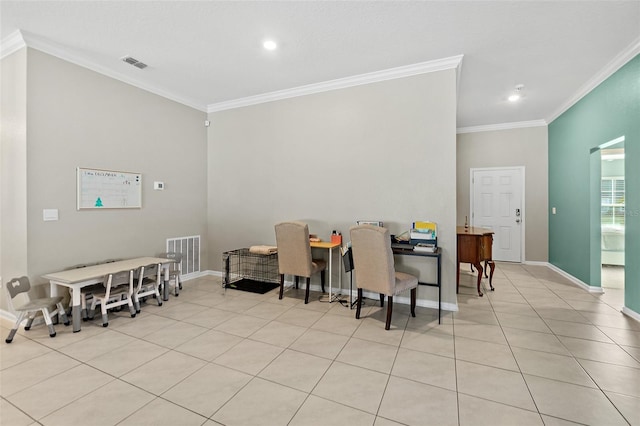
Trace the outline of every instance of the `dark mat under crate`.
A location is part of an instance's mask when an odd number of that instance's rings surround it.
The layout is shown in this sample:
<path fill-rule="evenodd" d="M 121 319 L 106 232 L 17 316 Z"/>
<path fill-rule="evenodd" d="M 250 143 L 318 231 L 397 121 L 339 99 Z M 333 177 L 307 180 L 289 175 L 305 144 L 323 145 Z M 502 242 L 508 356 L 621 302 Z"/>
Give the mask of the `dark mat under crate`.
<path fill-rule="evenodd" d="M 263 294 L 280 286 L 276 283 L 264 282 L 248 279 L 241 279 L 241 280 L 230 283 L 224 287 L 249 292 Z"/>

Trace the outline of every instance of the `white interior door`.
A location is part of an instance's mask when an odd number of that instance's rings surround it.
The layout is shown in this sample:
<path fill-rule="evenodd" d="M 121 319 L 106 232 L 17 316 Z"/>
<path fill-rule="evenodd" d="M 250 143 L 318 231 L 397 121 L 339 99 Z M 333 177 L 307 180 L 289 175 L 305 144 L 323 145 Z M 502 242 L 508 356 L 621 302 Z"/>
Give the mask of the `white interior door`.
<path fill-rule="evenodd" d="M 524 226 L 524 167 L 516 168 L 471 169 L 471 225 L 490 229 L 494 231 L 493 254 L 493 260 L 518 262 L 522 261 Z"/>

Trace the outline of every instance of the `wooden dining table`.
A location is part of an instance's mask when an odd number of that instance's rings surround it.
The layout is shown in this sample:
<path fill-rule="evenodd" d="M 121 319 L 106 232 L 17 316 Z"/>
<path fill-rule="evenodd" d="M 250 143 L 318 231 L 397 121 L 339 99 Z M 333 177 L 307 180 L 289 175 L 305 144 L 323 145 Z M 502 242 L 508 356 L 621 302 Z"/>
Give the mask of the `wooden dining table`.
<path fill-rule="evenodd" d="M 106 275 L 122 271 L 135 270 L 151 264 L 162 264 L 164 283 L 163 300 L 168 300 L 169 265 L 176 261 L 172 259 L 153 257 L 139 257 L 136 258 L 78 268 L 49 273 L 42 277 L 50 281 L 50 291 L 52 297 L 61 296 L 61 289 L 66 287 L 72 290 L 72 312 L 73 332 L 77 332 L 81 331 L 81 289 L 86 286 L 103 282 Z"/>

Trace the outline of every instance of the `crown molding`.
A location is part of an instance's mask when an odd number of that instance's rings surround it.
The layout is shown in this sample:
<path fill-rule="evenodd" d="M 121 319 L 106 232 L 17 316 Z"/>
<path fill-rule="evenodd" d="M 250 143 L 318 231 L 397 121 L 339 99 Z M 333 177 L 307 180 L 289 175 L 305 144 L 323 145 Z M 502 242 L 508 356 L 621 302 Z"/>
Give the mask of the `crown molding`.
<path fill-rule="evenodd" d="M 207 109 L 209 113 L 232 109 L 290 98 L 367 84 L 449 69 L 457 69 L 457 75 L 456 84 L 459 84 L 460 70 L 463 54 L 451 57 L 399 67 L 343 78 L 267 93 L 208 105 Z"/>
<path fill-rule="evenodd" d="M 7 44 L 7 55 L 25 46 L 38 50 L 66 61 L 136 87 L 192 108 L 205 112 L 207 107 L 191 99 L 186 98 L 177 95 L 121 73 L 115 72 L 73 53 L 66 47 L 41 37 L 36 36 L 26 31 L 18 30 L 2 40 L 2 55 L 3 59 L 5 55 L 5 41 Z"/>
<path fill-rule="evenodd" d="M 0 43 L 0 60 L 1 60 L 15 52 L 26 46 L 25 42 L 20 31 L 16 30 L 8 36 L 3 39 Z"/>
<path fill-rule="evenodd" d="M 481 132 L 503 130 L 515 129 L 520 128 L 525 128 L 547 126 L 548 123 L 544 120 L 533 120 L 531 121 L 526 121 L 485 125 L 474 126 L 459 128 L 456 131 L 457 134 Z"/>
<path fill-rule="evenodd" d="M 640 37 L 639 37 L 620 53 L 598 73 L 579 89 L 577 93 L 575 94 L 563 104 L 550 116 L 546 120 L 549 124 L 570 108 L 604 81 L 612 75 L 628 62 L 640 53 Z"/>

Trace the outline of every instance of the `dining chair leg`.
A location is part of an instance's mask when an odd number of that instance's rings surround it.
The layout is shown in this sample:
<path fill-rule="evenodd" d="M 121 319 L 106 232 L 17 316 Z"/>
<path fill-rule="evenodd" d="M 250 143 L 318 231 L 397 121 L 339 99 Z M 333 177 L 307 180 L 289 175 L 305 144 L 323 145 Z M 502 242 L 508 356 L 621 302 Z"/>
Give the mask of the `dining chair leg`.
<path fill-rule="evenodd" d="M 299 287 L 299 276 L 295 276 L 295 288 L 298 289 Z"/>
<path fill-rule="evenodd" d="M 7 343 L 11 343 L 22 321 L 27 313 L 23 311 L 22 311 L 18 313 L 18 314 L 15 325 L 14 325 L 5 341 Z"/>
<path fill-rule="evenodd" d="M 325 293 L 325 281 L 326 277 L 325 274 L 325 270 L 322 270 L 321 273 L 321 285 L 322 293 Z"/>
<path fill-rule="evenodd" d="M 129 309 L 131 317 L 134 318 L 136 317 L 137 312 L 132 301 L 132 299 L 129 295 L 129 297 L 127 297 L 127 302 Z"/>
<path fill-rule="evenodd" d="M 385 295 L 382 293 L 379 294 L 380 302 L 380 306 L 383 307 L 384 307 L 384 299 Z"/>
<path fill-rule="evenodd" d="M 64 325 L 66 326 L 70 325 L 70 320 L 69 320 L 63 305 L 61 304 L 63 303 L 59 303 L 56 305 L 58 309 L 58 313 Z"/>
<path fill-rule="evenodd" d="M 108 316 L 106 306 L 106 299 L 101 305 L 102 323 L 103 327 L 108 327 Z"/>
<path fill-rule="evenodd" d="M 41 309 L 45 322 L 49 330 L 49 334 L 52 338 L 56 336 L 56 333 L 51 317 L 47 308 L 42 308 L 44 309 Z"/>
<path fill-rule="evenodd" d="M 31 327 L 34 321 L 36 313 L 29 313 L 26 325 L 25 325 L 24 329 L 28 331 Z"/>
<path fill-rule="evenodd" d="M 94 319 L 95 311 L 97 304 L 97 299 L 94 297 L 92 300 L 88 313 L 88 318 L 89 320 L 93 320 Z"/>
<path fill-rule="evenodd" d="M 279 299 L 281 299 L 283 298 L 284 280 L 284 274 L 280 274 L 280 286 L 279 295 Z"/>
<path fill-rule="evenodd" d="M 358 288 L 357 291 L 357 296 L 356 315 L 356 319 L 360 319 L 361 309 L 362 302 L 362 298 L 363 292 L 361 288 Z"/>
<path fill-rule="evenodd" d="M 306 278 L 307 286 L 306 284 L 305 299 L 305 304 L 308 304 L 310 288 L 310 277 L 308 277 Z"/>
<path fill-rule="evenodd" d="M 417 293 L 417 288 L 412 288 L 411 291 L 411 313 L 412 317 L 416 317 L 415 312 Z"/>
<path fill-rule="evenodd" d="M 392 314 L 393 301 L 393 297 L 392 296 L 388 296 L 387 305 L 388 303 L 387 310 L 387 314 L 386 321 L 385 330 L 389 330 L 390 329 Z"/>

